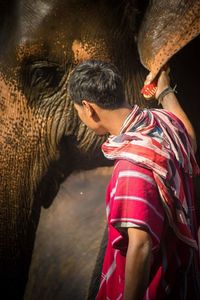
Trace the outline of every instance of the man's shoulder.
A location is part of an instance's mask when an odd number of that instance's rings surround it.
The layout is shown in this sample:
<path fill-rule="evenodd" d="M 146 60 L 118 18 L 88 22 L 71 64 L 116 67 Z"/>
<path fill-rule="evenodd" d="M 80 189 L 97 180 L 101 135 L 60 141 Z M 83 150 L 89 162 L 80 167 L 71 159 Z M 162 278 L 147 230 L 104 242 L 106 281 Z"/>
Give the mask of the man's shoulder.
<path fill-rule="evenodd" d="M 116 174 L 118 174 L 123 171 L 136 171 L 142 173 L 143 173 L 152 177 L 153 177 L 153 175 L 152 170 L 149 169 L 144 167 L 139 164 L 135 164 L 137 163 L 131 161 L 127 159 L 120 159 L 116 161 L 115 164 L 113 172 Z"/>
<path fill-rule="evenodd" d="M 153 111 L 160 114 L 164 115 L 168 117 L 168 122 L 172 122 L 176 127 L 180 127 L 179 126 L 186 131 L 185 127 L 182 121 L 172 112 L 168 110 L 162 108 L 160 109 L 152 109 L 152 111 Z"/>

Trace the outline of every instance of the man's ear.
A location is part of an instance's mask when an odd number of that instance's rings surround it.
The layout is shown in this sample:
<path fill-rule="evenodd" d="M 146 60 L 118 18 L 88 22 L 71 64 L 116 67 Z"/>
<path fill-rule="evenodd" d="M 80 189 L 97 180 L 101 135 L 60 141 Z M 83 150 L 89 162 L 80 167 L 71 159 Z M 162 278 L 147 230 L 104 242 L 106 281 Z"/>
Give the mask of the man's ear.
<path fill-rule="evenodd" d="M 88 116 L 91 117 L 95 114 L 95 112 L 92 104 L 86 100 L 83 100 L 82 103 L 83 108 L 85 112 L 85 114 L 86 112 Z"/>
<path fill-rule="evenodd" d="M 99 110 L 96 104 L 94 103 L 88 102 L 87 100 L 83 100 L 82 103 L 83 108 L 85 112 L 89 117 L 93 118 L 93 120 L 97 122 L 98 120 L 99 122 Z"/>

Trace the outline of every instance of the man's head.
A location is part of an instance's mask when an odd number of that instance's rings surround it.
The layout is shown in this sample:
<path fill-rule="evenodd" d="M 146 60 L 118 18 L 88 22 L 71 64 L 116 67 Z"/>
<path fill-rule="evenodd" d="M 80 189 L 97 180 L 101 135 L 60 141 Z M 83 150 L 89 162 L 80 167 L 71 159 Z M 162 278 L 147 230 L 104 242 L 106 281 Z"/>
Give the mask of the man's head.
<path fill-rule="evenodd" d="M 74 103 L 79 115 L 80 119 L 89 127 L 94 130 L 99 134 L 104 134 L 107 132 L 103 128 L 101 121 L 101 112 L 105 111 L 114 110 L 123 107 L 125 102 L 125 98 L 123 86 L 120 74 L 115 66 L 107 62 L 100 61 L 96 60 L 87 60 L 76 66 L 72 72 L 69 77 L 68 86 L 68 92 L 71 99 Z"/>
<path fill-rule="evenodd" d="M 116 67 L 110 63 L 96 60 L 86 60 L 75 67 L 70 76 L 68 84 L 68 89 L 70 97 L 75 104 L 82 105 L 83 100 L 93 103 L 104 109 L 116 109 L 122 106 L 124 102 L 124 92 L 121 77 Z"/>

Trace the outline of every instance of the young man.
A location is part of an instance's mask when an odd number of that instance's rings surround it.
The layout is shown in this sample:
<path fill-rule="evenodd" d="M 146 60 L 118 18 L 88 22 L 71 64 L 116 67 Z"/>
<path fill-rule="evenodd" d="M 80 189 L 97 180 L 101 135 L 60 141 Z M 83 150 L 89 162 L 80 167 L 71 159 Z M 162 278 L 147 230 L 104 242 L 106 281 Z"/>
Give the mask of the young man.
<path fill-rule="evenodd" d="M 106 198 L 106 206 L 108 222 L 108 242 L 104 260 L 99 290 L 96 299 L 115 300 L 123 299 L 128 300 L 134 300 L 147 299 L 151 300 L 170 299 L 199 299 L 199 269 L 197 235 L 197 229 L 192 186 L 192 175 L 198 173 L 198 167 L 195 160 L 194 153 L 196 142 L 194 131 L 191 124 L 179 104 L 172 90 L 169 86 L 169 79 L 166 72 L 162 72 L 158 81 L 156 96 L 165 108 L 169 110 L 157 109 L 152 110 L 140 109 L 136 104 L 133 108 L 126 104 L 121 78 L 116 68 L 109 63 L 98 61 L 85 61 L 76 67 L 69 76 L 68 91 L 81 120 L 98 134 L 102 135 L 108 133 L 112 135 L 102 146 L 103 153 L 109 159 L 116 160 L 112 177 L 107 189 Z"/>

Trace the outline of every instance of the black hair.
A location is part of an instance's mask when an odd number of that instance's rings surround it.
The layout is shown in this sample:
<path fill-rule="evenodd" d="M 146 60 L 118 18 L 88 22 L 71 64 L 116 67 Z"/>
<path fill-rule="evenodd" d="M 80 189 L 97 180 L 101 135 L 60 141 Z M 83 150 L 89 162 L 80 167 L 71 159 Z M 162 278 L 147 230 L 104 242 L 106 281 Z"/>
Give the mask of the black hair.
<path fill-rule="evenodd" d="M 82 100 L 87 100 L 98 105 L 99 107 L 112 110 L 112 109 L 121 108 L 125 101 L 125 97 L 123 85 L 121 77 L 117 68 L 112 64 L 107 62 L 96 60 L 88 60 L 81 63 L 74 68 L 69 77 L 68 82 L 68 88 L 69 98 L 77 104 L 82 105 Z"/>

